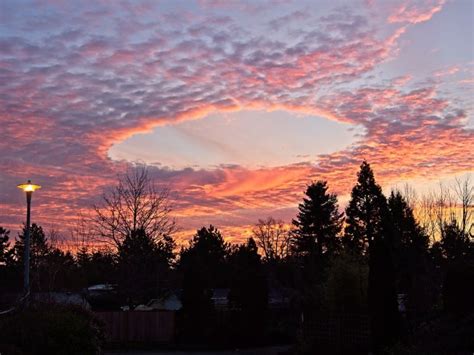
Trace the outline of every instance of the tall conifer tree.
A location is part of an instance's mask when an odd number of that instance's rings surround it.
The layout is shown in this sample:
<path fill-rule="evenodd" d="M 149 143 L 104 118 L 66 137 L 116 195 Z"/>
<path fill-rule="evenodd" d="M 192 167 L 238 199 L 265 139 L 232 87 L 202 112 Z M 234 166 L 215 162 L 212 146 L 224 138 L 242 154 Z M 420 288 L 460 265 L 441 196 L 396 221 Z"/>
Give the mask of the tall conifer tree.
<path fill-rule="evenodd" d="M 294 251 L 300 255 L 309 257 L 312 259 L 317 259 L 324 255 L 333 253 L 338 249 L 340 241 L 337 235 L 342 231 L 343 213 L 339 212 L 338 208 L 337 195 L 328 193 L 327 181 L 318 181 L 308 186 L 305 193 L 306 197 L 303 199 L 303 203 L 299 204 L 299 211 L 297 216 L 292 223 L 296 227 L 293 233 L 292 244 Z"/>
<path fill-rule="evenodd" d="M 358 180 L 351 193 L 351 199 L 346 210 L 347 220 L 344 239 L 346 248 L 359 255 L 368 255 L 369 261 L 369 280 L 368 291 L 369 311 L 371 319 L 373 344 L 376 350 L 380 350 L 385 346 L 391 343 L 397 337 L 399 330 L 399 318 L 397 301 L 395 269 L 393 263 L 392 245 L 393 241 L 390 225 L 390 216 L 386 199 L 380 186 L 376 183 L 373 172 L 369 164 L 364 161 L 361 165 L 358 175 Z"/>

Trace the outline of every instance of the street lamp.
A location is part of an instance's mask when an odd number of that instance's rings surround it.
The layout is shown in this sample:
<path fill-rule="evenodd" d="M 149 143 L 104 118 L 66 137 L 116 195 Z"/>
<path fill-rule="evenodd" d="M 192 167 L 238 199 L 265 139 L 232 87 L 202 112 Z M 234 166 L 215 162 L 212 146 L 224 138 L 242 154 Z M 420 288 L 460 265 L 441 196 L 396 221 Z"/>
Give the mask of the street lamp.
<path fill-rule="evenodd" d="M 29 266 L 30 256 L 30 217 L 31 203 L 32 193 L 36 190 L 40 189 L 41 187 L 40 185 L 32 184 L 30 179 L 26 183 L 17 185 L 17 187 L 21 189 L 26 193 L 27 209 L 27 215 L 25 235 L 24 246 L 24 289 L 25 295 L 27 298 L 30 292 L 29 276 L 30 264 Z"/>

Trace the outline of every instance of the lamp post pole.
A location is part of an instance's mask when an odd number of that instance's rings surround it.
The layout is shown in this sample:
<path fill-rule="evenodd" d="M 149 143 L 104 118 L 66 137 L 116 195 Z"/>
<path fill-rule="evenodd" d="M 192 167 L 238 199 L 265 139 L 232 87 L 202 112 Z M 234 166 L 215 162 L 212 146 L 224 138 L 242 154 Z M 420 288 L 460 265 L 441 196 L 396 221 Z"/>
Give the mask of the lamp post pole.
<path fill-rule="evenodd" d="M 30 292 L 30 231 L 31 209 L 31 205 L 32 193 L 36 190 L 42 187 L 39 185 L 32 184 L 30 179 L 26 183 L 18 185 L 16 186 L 21 189 L 26 193 L 27 211 L 27 216 L 25 229 L 24 242 L 24 276 L 23 280 L 24 292 L 25 296 L 28 297 Z"/>
<path fill-rule="evenodd" d="M 31 205 L 32 191 L 26 191 L 27 210 L 27 214 L 26 225 L 24 245 L 24 278 L 23 282 L 25 295 L 29 295 L 30 291 L 30 279 L 29 275 L 30 267 L 30 227 L 31 209 Z"/>

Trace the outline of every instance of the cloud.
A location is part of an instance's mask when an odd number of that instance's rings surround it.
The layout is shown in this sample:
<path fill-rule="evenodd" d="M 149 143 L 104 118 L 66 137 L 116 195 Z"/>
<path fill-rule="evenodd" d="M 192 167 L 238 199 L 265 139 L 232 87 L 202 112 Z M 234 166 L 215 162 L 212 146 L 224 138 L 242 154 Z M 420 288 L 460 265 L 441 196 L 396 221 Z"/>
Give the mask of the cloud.
<path fill-rule="evenodd" d="M 401 3 L 394 13 L 389 16 L 388 21 L 391 23 L 408 23 L 415 24 L 428 21 L 432 18 L 432 16 L 441 10 L 446 1 L 444 0 L 429 0 L 427 1 L 405 1 Z"/>
<path fill-rule="evenodd" d="M 367 15 L 344 8 L 316 19 L 288 34 L 276 37 L 270 32 L 256 32 L 243 26 L 236 15 L 222 16 L 223 2 L 202 3 L 210 12 L 195 14 L 164 11 L 158 6 L 127 2 L 124 6 L 106 3 L 84 10 L 47 4 L 50 14 L 42 19 L 42 25 L 55 30 L 37 30 L 33 36 L 24 27 L 30 19 L 16 16 L 7 22 L 14 30 L 2 34 L 0 61 L 0 125 L 1 202 L 0 222 L 16 230 L 21 221 L 21 197 L 14 186 L 21 180 L 31 178 L 45 186 L 35 197 L 34 220 L 59 226 L 70 225 L 79 209 L 87 209 L 130 163 L 109 160 L 107 152 L 113 144 L 135 134 L 149 131 L 156 126 L 201 118 L 213 112 L 227 112 L 245 109 L 284 110 L 307 113 L 359 126 L 364 133 L 355 144 L 341 151 L 317 157 L 313 162 L 252 170 L 237 166 L 221 166 L 211 170 L 192 168 L 173 170 L 157 166 L 150 167 L 152 174 L 165 186 L 170 186 L 176 193 L 176 214 L 187 229 L 216 220 L 223 226 L 246 225 L 273 210 L 284 209 L 287 217 L 293 211 L 306 184 L 314 179 L 327 179 L 334 191 L 347 195 L 361 159 L 372 162 L 383 184 L 402 177 L 430 177 L 437 174 L 472 170 L 473 131 L 465 126 L 467 112 L 444 96 L 435 85 L 414 83 L 407 89 L 411 74 L 394 78 L 391 83 L 361 86 L 360 81 L 386 61 L 396 57 L 400 48 L 398 43 L 408 25 L 428 20 L 443 5 L 440 1 L 429 6 L 408 5 L 395 11 L 390 20 L 394 25 L 384 32 Z M 305 18 L 305 14 L 297 10 L 286 15 L 273 17 L 276 25 Z M 45 9 L 37 7 L 39 15 Z M 217 5 L 219 13 L 212 12 Z"/>

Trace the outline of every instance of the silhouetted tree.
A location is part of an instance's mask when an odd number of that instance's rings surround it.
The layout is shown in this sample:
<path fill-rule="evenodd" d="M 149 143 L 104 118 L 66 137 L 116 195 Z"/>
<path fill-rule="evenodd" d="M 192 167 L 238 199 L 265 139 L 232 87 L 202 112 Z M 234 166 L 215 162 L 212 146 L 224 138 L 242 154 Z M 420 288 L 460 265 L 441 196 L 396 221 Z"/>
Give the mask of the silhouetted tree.
<path fill-rule="evenodd" d="M 357 183 L 352 189 L 350 202 L 346 209 L 346 224 L 344 237 L 343 239 L 346 249 L 356 254 L 365 254 L 369 251 L 369 247 L 376 237 L 384 234 L 384 230 L 387 214 L 386 198 L 383 195 L 380 186 L 376 184 L 372 169 L 368 163 L 363 162 L 358 173 L 358 179 Z"/>
<path fill-rule="evenodd" d="M 430 294 L 428 256 L 428 251 L 429 239 L 424 230 L 418 223 L 415 218 L 411 207 L 401 193 L 392 191 L 388 201 L 390 215 L 390 219 L 393 236 L 393 250 L 394 262 L 397 274 L 397 287 L 399 293 L 406 293 L 408 297 L 408 304 L 411 311 L 427 311 L 430 304 Z"/>
<path fill-rule="evenodd" d="M 125 175 L 119 176 L 117 185 L 109 191 L 103 194 L 101 204 L 95 205 L 95 216 L 93 220 L 96 231 L 105 242 L 118 249 L 126 237 L 142 229 L 155 242 L 159 242 L 163 237 L 171 235 L 175 230 L 175 223 L 170 215 L 172 210 L 168 190 L 158 188 L 149 174 L 147 168 L 142 166 L 128 171 Z"/>
<path fill-rule="evenodd" d="M 327 254 L 331 254 L 338 250 L 340 242 L 338 236 L 342 229 L 343 219 L 343 214 L 338 211 L 337 195 L 326 192 L 328 189 L 326 181 L 319 181 L 308 186 L 305 193 L 306 197 L 303 199 L 303 203 L 299 204 L 297 217 L 292 222 L 295 227 L 293 231 L 292 245 L 295 252 L 299 255 L 307 257 L 311 259 L 316 260 Z"/>
<path fill-rule="evenodd" d="M 44 259 L 46 255 L 50 252 L 51 247 L 49 245 L 45 234 L 42 227 L 34 223 L 30 226 L 30 264 L 32 269 L 36 268 Z M 22 232 L 18 237 L 15 244 L 14 249 L 14 253 L 16 261 L 23 266 L 24 254 L 24 242 L 25 226 Z"/>
<path fill-rule="evenodd" d="M 9 237 L 10 231 L 2 227 L 0 227 L 0 267 L 5 266 L 11 262 L 11 257 L 10 246 Z"/>
<path fill-rule="evenodd" d="M 64 252 L 60 249 L 51 247 L 40 268 L 41 274 L 45 276 L 41 277 L 44 283 L 43 291 L 50 291 L 79 290 L 82 286 L 77 278 L 77 265 L 72 254 L 69 252 Z"/>
<path fill-rule="evenodd" d="M 267 262 L 277 262 L 288 257 L 290 246 L 290 234 L 288 229 L 285 225 L 283 221 L 274 219 L 273 217 L 269 217 L 265 220 L 259 219 L 257 224 L 253 227 L 252 233 L 255 239 L 257 246 L 262 250 L 263 256 Z"/>
<path fill-rule="evenodd" d="M 161 288 L 163 288 L 168 277 L 168 268 L 173 257 L 173 250 L 174 242 L 171 237 L 167 237 L 165 241 L 159 244 L 154 241 L 144 230 L 137 230 L 125 239 L 119 249 L 118 256 L 118 264 L 120 272 L 119 284 L 120 290 L 126 298 L 129 305 L 132 306 L 141 303 L 145 303 L 154 297 L 158 296 Z"/>
<path fill-rule="evenodd" d="M 109 284 L 117 282 L 117 256 L 109 250 L 99 250 L 89 253 L 85 250 L 82 250 L 80 258 L 78 254 L 77 259 L 79 270 L 84 286 L 89 286 L 97 284 Z"/>
<path fill-rule="evenodd" d="M 0 226 L 0 278 L 3 282 L 0 282 L 0 293 L 3 291 L 15 289 L 18 283 L 20 278 L 18 270 L 13 267 L 13 250 L 10 246 L 9 237 L 10 231 Z"/>
<path fill-rule="evenodd" d="M 368 266 L 366 260 L 347 253 L 343 252 L 331 258 L 327 272 L 328 276 L 323 285 L 324 291 L 324 308 L 331 311 L 348 313 L 366 311 L 368 306 L 367 290 L 368 286 Z"/>
<path fill-rule="evenodd" d="M 464 179 L 460 179 L 456 178 L 456 183 L 454 189 L 455 194 L 458 199 L 458 203 L 461 208 L 461 214 L 459 220 L 459 228 L 463 234 L 468 235 L 474 224 L 473 218 L 474 214 L 474 185 L 469 174 Z"/>
<path fill-rule="evenodd" d="M 40 271 L 45 266 L 46 258 L 50 252 L 51 248 L 46 237 L 42 227 L 34 223 L 30 227 L 30 281 L 32 290 L 41 290 L 45 282 L 44 278 L 45 274 Z M 19 234 L 13 249 L 14 260 L 16 271 L 23 274 L 24 256 L 24 237 L 26 229 L 24 226 L 22 233 Z"/>
<path fill-rule="evenodd" d="M 164 235 L 163 238 L 156 243 L 156 250 L 158 258 L 165 264 L 169 267 L 172 267 L 175 263 L 176 253 L 175 255 L 176 244 L 173 238 L 169 235 Z"/>
<path fill-rule="evenodd" d="M 399 334 L 399 318 L 397 301 L 395 273 L 393 262 L 393 239 L 390 224 L 390 217 L 386 199 L 382 192 L 381 187 L 376 183 L 373 172 L 369 164 L 364 161 L 361 165 L 358 175 L 358 180 L 351 193 L 351 199 L 346 210 L 347 222 L 344 239 L 346 248 L 354 254 L 364 255 L 368 253 L 369 261 L 369 278 L 368 289 L 369 311 L 371 319 L 373 343 L 376 349 L 380 349 L 384 346 L 391 343 Z"/>
<path fill-rule="evenodd" d="M 230 305 L 236 310 L 232 328 L 233 336 L 245 343 L 256 343 L 260 341 L 264 338 L 265 314 L 267 306 L 268 294 L 265 276 L 257 246 L 254 240 L 251 237 L 246 244 L 239 245 L 235 248 L 230 256 L 231 276 L 229 299 Z"/>
<path fill-rule="evenodd" d="M 213 288 L 220 287 L 224 287 L 228 285 L 227 269 L 226 258 L 229 251 L 229 245 L 225 243 L 221 234 L 216 228 L 211 225 L 208 229 L 204 227 L 199 230 L 190 242 L 189 247 L 181 250 L 178 268 L 183 276 L 183 281 L 182 285 L 183 289 L 182 299 L 183 307 L 181 314 L 181 329 L 182 335 L 187 341 L 196 342 L 207 342 L 213 331 L 213 309 L 212 296 Z"/>
<path fill-rule="evenodd" d="M 459 226 L 456 220 L 453 218 L 450 223 L 444 223 L 441 232 L 441 238 L 440 245 L 442 249 L 443 253 L 443 257 L 450 261 L 458 261 L 463 259 L 469 254 L 470 244 L 469 237 Z"/>
<path fill-rule="evenodd" d="M 303 202 L 299 204 L 297 217 L 292 221 L 294 228 L 292 232 L 292 253 L 300 269 L 297 275 L 297 281 L 299 292 L 299 303 L 306 319 L 313 319 L 319 308 L 322 298 L 321 287 L 324 275 L 324 269 L 327 265 L 330 257 L 339 249 L 340 241 L 338 235 L 342 231 L 343 214 L 338 211 L 337 195 L 328 193 L 328 187 L 326 181 L 318 181 L 309 185 L 306 190 Z"/>

